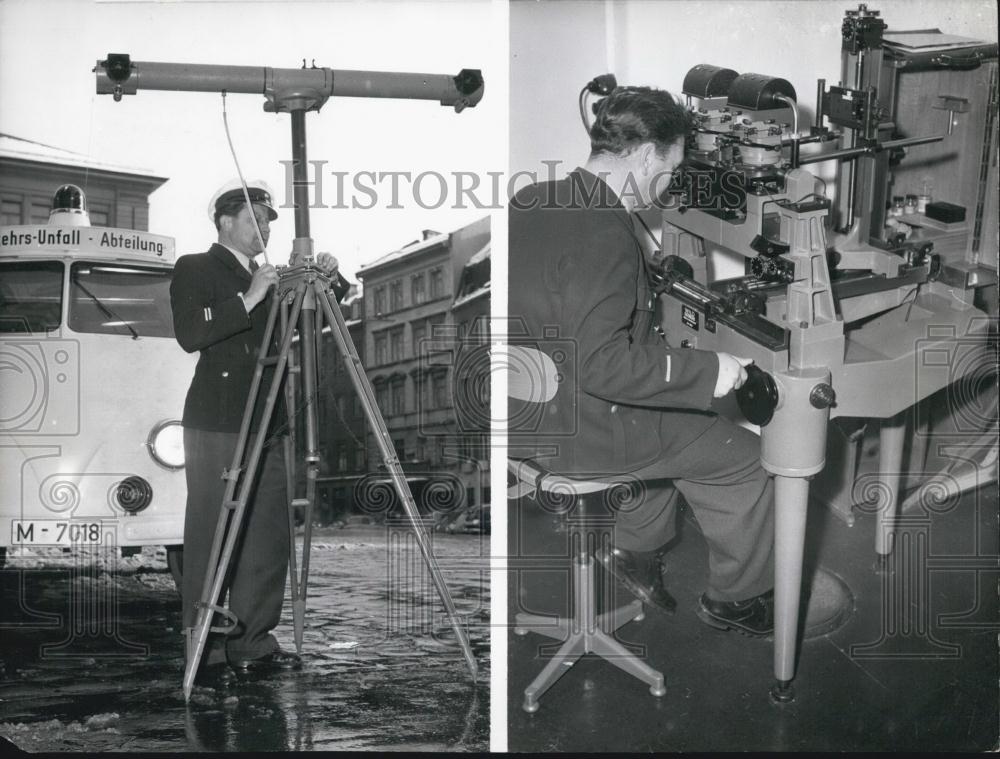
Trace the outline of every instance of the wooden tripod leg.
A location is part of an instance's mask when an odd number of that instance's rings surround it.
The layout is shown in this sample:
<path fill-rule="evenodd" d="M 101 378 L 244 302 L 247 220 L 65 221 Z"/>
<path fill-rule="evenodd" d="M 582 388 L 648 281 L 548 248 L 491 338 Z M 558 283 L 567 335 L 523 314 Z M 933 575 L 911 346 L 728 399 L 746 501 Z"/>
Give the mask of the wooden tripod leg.
<path fill-rule="evenodd" d="M 294 348 L 289 352 L 287 378 L 285 384 L 285 391 L 287 426 L 287 433 L 283 442 L 283 450 L 286 478 L 289 553 L 289 575 L 291 602 L 294 610 L 300 598 L 295 539 L 295 517 L 296 467 L 295 453 L 297 437 L 296 420 L 297 399 L 296 394 L 295 379 L 301 368 L 297 365 Z M 282 335 L 289 330 L 288 299 L 282 299 L 281 310 L 281 321 Z M 301 642 L 296 638 L 296 652 L 301 655 Z"/>
<path fill-rule="evenodd" d="M 338 304 L 331 302 L 331 295 L 320 281 L 315 286 L 317 298 L 331 326 L 331 330 L 353 385 L 360 398 L 367 419 L 372 429 L 385 465 L 391 477 L 409 520 L 424 559 L 441 600 L 447 611 L 453 629 L 474 680 L 477 675 L 477 664 L 465 630 L 460 623 L 454 603 L 435 558 L 429 547 L 429 541 L 421 524 L 415 503 L 393 446 L 390 435 L 377 405 L 373 390 L 351 339 Z"/>
<path fill-rule="evenodd" d="M 306 492 L 302 505 L 304 510 L 303 548 L 298 598 L 293 600 L 293 622 L 296 647 L 300 652 L 304 633 L 305 610 L 311 549 L 312 520 L 319 460 L 316 402 L 317 382 L 316 335 L 321 333 L 323 319 L 317 319 L 315 290 L 309 289 L 299 317 L 300 325 L 300 335 L 301 363 L 299 375 L 301 381 L 305 422 L 304 426 L 306 450 L 305 460 Z"/>
<path fill-rule="evenodd" d="M 273 301 L 269 314 L 238 438 L 232 466 L 226 476 L 227 485 L 218 526 L 214 537 L 191 650 L 186 666 L 183 684 L 185 700 L 190 698 L 195 676 L 206 644 L 214 609 L 219 602 L 250 494 L 254 485 L 265 441 L 265 433 L 257 434 L 246 467 L 242 466 L 251 422 L 262 382 L 264 367 L 273 364 L 275 367 L 261 420 L 261 430 L 266 430 L 272 417 L 291 345 L 293 329 L 286 330 L 282 336 L 279 354 L 273 358 L 268 357 L 279 304 Z M 306 287 L 303 282 L 296 289 L 289 324 L 295 324 L 303 301 Z M 276 301 L 282 296 L 275 294 Z"/>

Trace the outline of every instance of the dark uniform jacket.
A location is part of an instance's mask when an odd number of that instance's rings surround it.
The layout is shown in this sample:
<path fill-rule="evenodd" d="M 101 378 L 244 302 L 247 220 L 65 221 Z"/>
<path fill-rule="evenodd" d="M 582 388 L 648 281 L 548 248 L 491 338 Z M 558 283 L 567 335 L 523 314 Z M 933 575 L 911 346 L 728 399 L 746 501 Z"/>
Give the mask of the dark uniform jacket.
<path fill-rule="evenodd" d="M 186 399 L 183 417 L 183 426 L 208 431 L 239 432 L 274 291 L 248 315 L 239 294 L 249 290 L 251 275 L 227 248 L 214 243 L 207 253 L 183 256 L 177 259 L 170 290 L 176 340 L 186 352 L 200 351 L 200 357 Z M 250 431 L 257 431 L 273 369 L 269 366 L 265 371 Z M 281 392 L 272 420 L 271 430 L 287 421 Z M 350 287 L 340 274 L 333 288 L 339 303 Z M 280 319 L 275 325 L 273 354 L 277 352 L 280 328 Z"/>
<path fill-rule="evenodd" d="M 655 300 L 645 272 L 645 261 L 630 216 L 606 183 L 579 168 L 563 180 L 530 186 L 516 194 L 509 207 L 509 307 L 511 343 L 536 347 L 552 357 L 558 369 L 558 390 L 552 399 L 533 412 L 530 404 L 510 400 L 508 428 L 511 456 L 533 457 L 549 469 L 570 474 L 631 472 L 679 451 L 706 430 L 715 416 L 708 412 L 718 372 L 718 358 L 711 352 L 670 347 L 655 329 Z"/>

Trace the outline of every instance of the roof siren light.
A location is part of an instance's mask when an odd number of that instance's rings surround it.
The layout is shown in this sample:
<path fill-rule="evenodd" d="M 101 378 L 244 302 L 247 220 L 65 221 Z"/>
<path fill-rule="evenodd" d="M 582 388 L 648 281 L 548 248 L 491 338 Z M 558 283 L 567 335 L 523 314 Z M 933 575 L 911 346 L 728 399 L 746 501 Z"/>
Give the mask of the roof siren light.
<path fill-rule="evenodd" d="M 90 226 L 90 220 L 86 202 L 86 196 L 80 187 L 72 184 L 65 184 L 58 188 L 53 196 L 49 218 L 49 224 L 57 226 Z"/>

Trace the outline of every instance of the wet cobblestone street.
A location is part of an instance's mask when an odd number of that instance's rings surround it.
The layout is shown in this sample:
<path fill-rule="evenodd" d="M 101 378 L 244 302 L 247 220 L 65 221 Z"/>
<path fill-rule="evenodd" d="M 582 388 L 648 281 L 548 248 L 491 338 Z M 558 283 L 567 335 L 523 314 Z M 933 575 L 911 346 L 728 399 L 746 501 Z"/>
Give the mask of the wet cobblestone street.
<path fill-rule="evenodd" d="M 432 534 L 433 549 L 469 635 L 480 669 L 474 685 L 408 526 L 389 524 L 317 529 L 314 533 L 302 668 L 259 679 L 237 678 L 212 687 L 196 686 L 189 704 L 182 695 L 183 657 L 179 599 L 161 549 L 146 548 L 142 555 L 123 559 L 99 553 L 64 555 L 57 549 L 37 549 L 31 554 L 10 557 L 0 576 L 3 669 L 0 673 L 0 736 L 28 751 L 123 751 L 380 750 L 487 751 L 489 746 L 489 536 Z M 290 604 L 286 602 L 282 622 L 275 633 L 284 649 L 294 650 Z"/>

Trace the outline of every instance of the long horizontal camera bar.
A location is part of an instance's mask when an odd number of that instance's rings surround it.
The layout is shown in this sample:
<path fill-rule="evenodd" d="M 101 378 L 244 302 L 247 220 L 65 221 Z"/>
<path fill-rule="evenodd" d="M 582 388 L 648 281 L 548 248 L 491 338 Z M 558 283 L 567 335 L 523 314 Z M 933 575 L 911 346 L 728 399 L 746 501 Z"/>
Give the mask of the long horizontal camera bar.
<path fill-rule="evenodd" d="M 483 97 L 484 81 L 479 69 L 463 69 L 455 76 L 439 74 L 401 73 L 305 67 L 299 69 L 267 67 L 132 61 L 128 54 L 109 54 L 105 60 L 98 61 L 94 69 L 97 94 L 112 94 L 117 101 L 124 95 L 135 95 L 139 89 L 158 90 L 262 94 L 269 100 L 264 110 L 286 110 L 280 105 L 297 96 L 312 103 L 306 109 L 317 110 L 329 96 L 435 100 L 445 106 L 452 106 L 458 111 L 475 106 Z"/>

